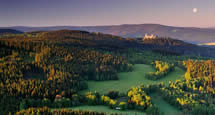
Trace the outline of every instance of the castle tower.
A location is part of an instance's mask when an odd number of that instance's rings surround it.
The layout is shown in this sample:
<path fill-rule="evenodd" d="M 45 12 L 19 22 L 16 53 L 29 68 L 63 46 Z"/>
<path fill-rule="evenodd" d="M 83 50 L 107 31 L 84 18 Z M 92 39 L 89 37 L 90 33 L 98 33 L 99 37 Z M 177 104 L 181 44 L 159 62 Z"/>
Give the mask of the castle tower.
<path fill-rule="evenodd" d="M 156 39 L 157 37 L 157 36 L 153 34 L 149 35 L 146 33 L 144 37 L 144 39 Z"/>

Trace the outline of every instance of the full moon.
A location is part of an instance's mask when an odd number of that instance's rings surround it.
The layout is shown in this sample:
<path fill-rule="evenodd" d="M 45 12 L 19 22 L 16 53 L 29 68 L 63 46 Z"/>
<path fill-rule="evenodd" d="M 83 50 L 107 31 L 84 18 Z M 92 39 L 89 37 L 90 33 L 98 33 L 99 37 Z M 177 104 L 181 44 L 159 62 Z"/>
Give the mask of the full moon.
<path fill-rule="evenodd" d="M 198 11 L 198 9 L 197 8 L 193 8 L 193 13 L 197 13 Z"/>

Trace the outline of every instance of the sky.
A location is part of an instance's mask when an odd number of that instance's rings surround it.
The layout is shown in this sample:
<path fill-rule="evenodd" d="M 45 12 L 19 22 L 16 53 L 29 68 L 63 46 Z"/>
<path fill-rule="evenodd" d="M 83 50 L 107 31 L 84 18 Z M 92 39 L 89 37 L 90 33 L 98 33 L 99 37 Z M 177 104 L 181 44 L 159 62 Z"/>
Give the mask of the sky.
<path fill-rule="evenodd" d="M 19 26 L 79 26 L 88 26 L 109 25 L 132 24 L 136 24 L 153 23 L 167 25 L 171 26 L 190 27 L 215 27 L 215 0 L 0 0 L 0 27 Z"/>

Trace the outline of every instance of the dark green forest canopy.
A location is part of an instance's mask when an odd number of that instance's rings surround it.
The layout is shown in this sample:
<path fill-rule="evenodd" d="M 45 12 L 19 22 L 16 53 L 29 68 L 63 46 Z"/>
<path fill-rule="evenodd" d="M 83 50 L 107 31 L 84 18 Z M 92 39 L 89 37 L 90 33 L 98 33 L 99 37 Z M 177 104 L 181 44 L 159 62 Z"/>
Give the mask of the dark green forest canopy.
<path fill-rule="evenodd" d="M 92 33 L 84 31 L 62 30 L 57 31 L 50 31 L 46 32 L 42 31 L 32 32 L 21 34 L 7 34 L 0 36 L 0 95 L 11 100 L 6 103 L 2 100 L 0 102 L 11 106 L 11 102 L 17 97 L 16 106 L 11 107 L 12 110 L 3 108 L 1 105 L 0 110 L 5 111 L 5 113 L 18 111 L 20 102 L 24 99 L 31 98 L 37 100 L 48 99 L 53 102 L 58 94 L 59 95 L 68 98 L 70 98 L 77 94 L 79 91 L 87 88 L 87 80 L 103 81 L 106 80 L 118 80 L 117 72 L 127 72 L 132 71 L 132 64 L 139 63 L 144 63 L 149 64 L 157 60 L 163 61 L 176 64 L 178 66 L 183 66 L 182 61 L 190 58 L 195 59 L 208 59 L 215 56 L 215 51 L 212 49 L 198 46 L 169 38 L 159 38 L 151 40 L 132 38 L 124 38 L 117 36 L 99 33 Z M 71 100 L 75 102 L 78 100 Z"/>
<path fill-rule="evenodd" d="M 0 35 L 3 34 L 23 34 L 25 32 L 17 31 L 19 30 L 9 29 L 0 29 Z"/>

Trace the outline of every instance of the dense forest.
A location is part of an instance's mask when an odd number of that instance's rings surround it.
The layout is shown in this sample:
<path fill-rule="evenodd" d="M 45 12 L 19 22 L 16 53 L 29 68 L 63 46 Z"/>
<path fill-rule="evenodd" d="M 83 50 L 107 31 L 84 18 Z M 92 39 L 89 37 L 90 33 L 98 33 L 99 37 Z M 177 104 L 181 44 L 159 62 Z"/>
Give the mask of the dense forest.
<path fill-rule="evenodd" d="M 159 38 L 152 40 L 148 40 L 136 38 L 124 38 L 117 36 L 99 33 L 73 30 L 60 30 L 58 31 L 42 31 L 14 34 L 4 34 L 0 35 L 0 96 L 2 97 L 0 101 L 0 111 L 4 114 L 14 114 L 21 115 L 33 113 L 36 114 L 73 114 L 77 115 L 82 114 L 90 114 L 105 115 L 105 112 L 78 111 L 72 110 L 57 110 L 54 108 L 61 108 L 72 107 L 82 105 L 101 105 L 108 106 L 112 109 L 119 108 L 124 111 L 129 110 L 135 110 L 145 112 L 150 115 L 157 115 L 162 114 L 150 98 L 150 93 L 155 92 L 160 92 L 165 100 L 178 108 L 185 113 L 198 114 L 213 115 L 215 111 L 215 79 L 214 75 L 215 67 L 215 62 L 213 59 L 215 54 L 213 49 L 202 47 L 169 38 Z M 101 94 L 97 92 L 88 92 L 84 95 L 79 92 L 88 88 L 87 81 L 98 81 L 119 80 L 118 72 L 132 72 L 134 64 L 151 64 L 156 71 L 146 75 L 147 79 L 156 80 L 161 79 L 173 71 L 176 66 L 185 70 L 187 70 L 183 80 L 177 80 L 165 85 L 161 83 L 154 85 L 141 86 L 128 89 L 127 93 L 120 93 L 116 91 L 110 91 L 106 94 Z M 119 99 L 125 100 L 120 101 Z"/>
<path fill-rule="evenodd" d="M 8 34 L 23 34 L 24 32 L 12 29 L 0 29 L 0 35 L 2 35 L 5 34 L 3 35 Z"/>

